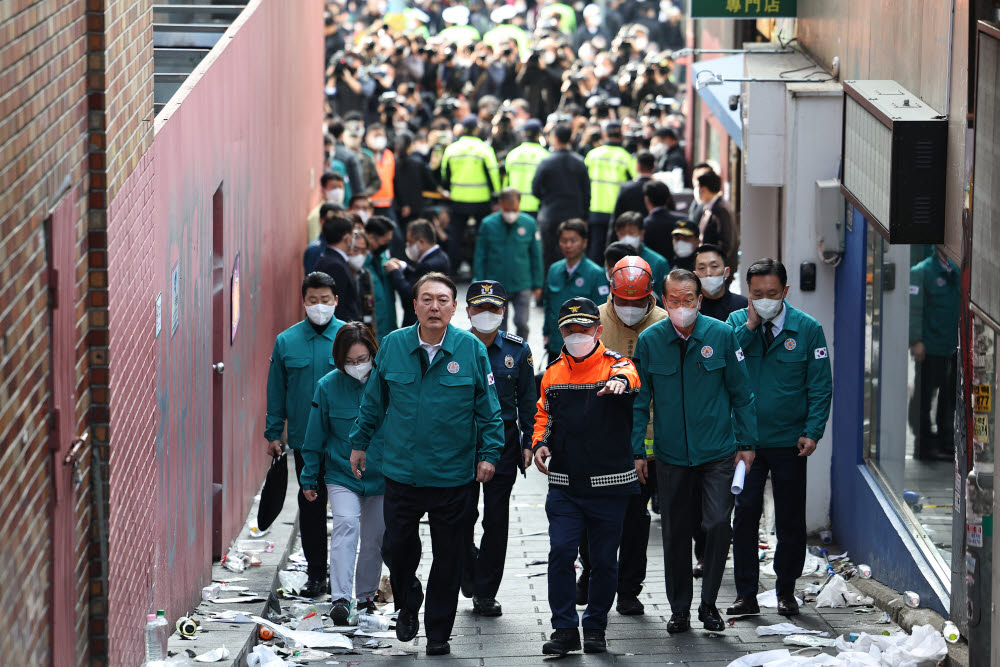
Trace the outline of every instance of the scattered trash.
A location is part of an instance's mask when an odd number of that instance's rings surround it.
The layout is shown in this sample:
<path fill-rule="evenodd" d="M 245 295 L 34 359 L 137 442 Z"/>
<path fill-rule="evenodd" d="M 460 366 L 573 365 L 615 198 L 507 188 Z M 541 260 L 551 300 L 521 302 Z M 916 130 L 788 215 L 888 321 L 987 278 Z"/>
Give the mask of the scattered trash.
<path fill-rule="evenodd" d="M 238 573 L 244 572 L 249 561 L 248 557 L 232 548 L 230 548 L 227 554 L 223 557 L 222 562 L 223 566 L 229 570 Z"/>
<path fill-rule="evenodd" d="M 256 539 L 252 540 L 238 540 L 236 544 L 236 550 L 248 554 L 264 552 L 267 548 L 269 543 L 273 547 L 273 542 L 268 542 L 261 539 Z"/>
<path fill-rule="evenodd" d="M 248 594 L 248 595 L 226 598 L 221 598 L 208 600 L 214 604 L 239 604 L 266 600 L 266 598 L 255 594 Z"/>
<path fill-rule="evenodd" d="M 836 640 L 830 638 L 820 637 L 812 635 L 795 634 L 786 636 L 782 642 L 787 645 L 807 647 L 832 647 L 836 645 Z"/>
<path fill-rule="evenodd" d="M 309 614 L 300 620 L 296 626 L 295 630 L 303 632 L 320 630 L 318 631 L 322 631 L 324 626 L 322 616 L 315 614 Z"/>
<path fill-rule="evenodd" d="M 291 658 L 298 662 L 313 662 L 326 659 L 332 657 L 331 653 L 309 649 L 293 651 Z"/>
<path fill-rule="evenodd" d="M 257 644 L 247 658 L 247 663 L 248 667 L 275 667 L 287 665 L 285 661 L 275 654 L 273 650 L 266 645 Z"/>
<path fill-rule="evenodd" d="M 195 662 L 218 662 L 230 658 L 230 651 L 224 646 L 211 650 L 194 657 Z"/>
<path fill-rule="evenodd" d="M 308 580 L 307 572 L 283 570 L 278 572 L 279 581 L 281 588 L 297 593 L 305 586 Z"/>
<path fill-rule="evenodd" d="M 867 654 L 880 662 L 870 663 L 890 667 L 933 667 L 947 656 L 947 647 L 943 635 L 928 624 L 913 627 L 912 634 L 898 633 L 890 636 L 861 634 L 856 641 L 851 642 L 842 637 L 837 640 L 837 649 L 847 655 Z"/>
<path fill-rule="evenodd" d="M 549 562 L 546 560 L 534 560 L 532 561 L 527 563 L 527 566 L 533 566 L 546 564 Z"/>
<path fill-rule="evenodd" d="M 238 623 L 236 624 L 249 623 L 254 623 L 250 615 L 245 612 L 240 612 L 233 610 L 225 610 L 215 614 L 207 619 L 207 621 L 217 622 Z"/>
<path fill-rule="evenodd" d="M 872 572 L 870 566 L 865 564 L 859 564 L 857 567 L 858 575 L 863 579 L 868 579 L 872 577 Z"/>
<path fill-rule="evenodd" d="M 211 600 L 220 597 L 222 586 L 220 583 L 214 583 L 207 586 L 203 587 L 201 597 L 202 595 L 202 600 Z"/>
<path fill-rule="evenodd" d="M 811 635 L 828 636 L 828 633 L 815 630 L 804 629 L 791 623 L 779 623 L 774 625 L 764 626 L 758 626 L 755 633 L 759 636 L 788 635 L 797 634 Z"/>
<path fill-rule="evenodd" d="M 874 622 L 877 624 L 889 624 L 893 622 L 888 612 L 883 612 L 882 616 Z"/>
<path fill-rule="evenodd" d="M 837 555 L 831 555 L 828 559 L 831 563 L 836 561 L 841 560 L 847 559 L 849 553 L 845 551 L 844 553 Z"/>
<path fill-rule="evenodd" d="M 382 648 L 381 643 L 376 639 L 371 639 L 363 643 L 362 647 L 369 649 L 375 649 Z"/>
<path fill-rule="evenodd" d="M 542 576 L 544 576 L 548 573 L 544 572 L 540 572 L 536 573 L 524 574 L 524 573 L 516 575 L 517 576 L 523 578 L 532 578 Z"/>
<path fill-rule="evenodd" d="M 828 607 L 833 608 L 864 605 L 871 605 L 873 601 L 872 597 L 865 596 L 855 591 L 850 590 L 842 575 L 834 574 L 816 598 L 816 608 Z"/>
<path fill-rule="evenodd" d="M 258 629 L 258 635 L 260 639 L 264 641 L 268 641 L 274 638 L 274 631 L 267 627 L 261 626 Z"/>
<path fill-rule="evenodd" d="M 819 535 L 820 539 L 823 544 L 828 545 L 832 543 L 833 539 L 832 532 L 829 530 L 820 530 Z"/>
<path fill-rule="evenodd" d="M 905 591 L 903 595 L 904 603 L 909 607 L 914 608 L 918 608 L 920 604 L 920 598 L 918 594 L 912 591 Z"/>
<path fill-rule="evenodd" d="M 337 648 L 354 649 L 351 639 L 342 634 L 292 630 L 257 616 L 251 618 L 256 622 L 271 629 L 285 640 L 286 644 L 290 644 L 308 648 Z"/>
<path fill-rule="evenodd" d="M 388 575 L 382 575 L 377 592 L 375 602 L 383 602 L 385 603 L 392 602 L 393 597 L 390 580 Z"/>
<path fill-rule="evenodd" d="M 766 591 L 757 595 L 758 606 L 772 608 L 777 608 L 777 601 L 776 590 L 772 589 L 773 590 Z M 801 598 L 795 597 L 796 601 L 800 606 L 804 603 Z"/>
<path fill-rule="evenodd" d="M 374 632 L 382 632 L 390 629 L 391 624 L 389 619 L 383 616 L 374 614 L 358 614 L 358 626 L 359 630 L 369 633 Z"/>
<path fill-rule="evenodd" d="M 183 637 L 193 637 L 196 633 L 198 629 L 198 623 L 189 617 L 182 617 L 177 620 L 175 626 L 178 634 Z"/>
<path fill-rule="evenodd" d="M 388 656 L 402 656 L 413 655 L 416 653 L 399 649 L 391 648 L 380 648 L 372 652 L 373 655 Z"/>
<path fill-rule="evenodd" d="M 957 627 L 953 622 L 949 620 L 944 625 L 942 632 L 945 640 L 949 643 L 956 643 L 960 638 L 960 633 Z"/>

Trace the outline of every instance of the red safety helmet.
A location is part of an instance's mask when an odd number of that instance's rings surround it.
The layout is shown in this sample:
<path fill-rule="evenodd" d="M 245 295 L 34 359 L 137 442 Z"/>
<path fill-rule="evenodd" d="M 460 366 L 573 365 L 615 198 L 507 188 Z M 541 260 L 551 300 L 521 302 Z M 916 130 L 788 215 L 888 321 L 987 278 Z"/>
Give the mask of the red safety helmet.
<path fill-rule="evenodd" d="M 618 261 L 611 271 L 611 291 L 614 295 L 627 300 L 638 300 L 647 298 L 652 293 L 653 278 L 649 264 L 639 256 L 627 256 Z"/>

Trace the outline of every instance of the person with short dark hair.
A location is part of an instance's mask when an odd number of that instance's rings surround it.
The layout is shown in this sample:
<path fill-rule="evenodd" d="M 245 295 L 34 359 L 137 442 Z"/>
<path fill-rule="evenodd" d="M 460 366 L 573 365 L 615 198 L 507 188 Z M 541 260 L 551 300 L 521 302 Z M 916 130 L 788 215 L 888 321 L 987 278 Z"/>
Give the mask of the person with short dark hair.
<path fill-rule="evenodd" d="M 682 216 L 673 212 L 674 202 L 668 186 L 664 183 L 654 179 L 644 183 L 642 194 L 644 203 L 644 217 L 643 221 L 644 237 L 644 243 L 653 250 L 663 256 L 672 267 L 678 266 L 678 258 L 675 252 L 673 242 L 673 233 L 678 221 L 683 220 Z"/>
<path fill-rule="evenodd" d="M 685 185 L 690 185 L 690 179 L 687 173 L 688 164 L 683 149 L 680 145 L 678 136 L 670 127 L 661 127 L 656 130 L 654 135 L 662 149 L 657 150 L 656 172 L 670 172 L 677 168 L 681 169 L 684 176 Z"/>
<path fill-rule="evenodd" d="M 417 219 L 408 224 L 406 254 L 408 261 L 392 258 L 384 262 L 384 268 L 403 305 L 404 315 L 402 327 L 412 326 L 416 321 L 416 314 L 412 306 L 415 286 L 423 276 L 435 272 L 449 274 L 451 266 L 448 256 L 438 244 L 434 229 L 431 223 L 424 219 Z"/>
<path fill-rule="evenodd" d="M 694 272 L 701 279 L 704 297 L 701 307 L 702 314 L 724 322 L 734 312 L 747 307 L 748 301 L 745 296 L 731 292 L 729 288 L 730 269 L 726 264 L 726 256 L 720 247 L 710 244 L 703 244 L 694 252 Z"/>
<path fill-rule="evenodd" d="M 351 434 L 351 473 L 360 480 L 366 476 L 366 453 L 377 433 L 383 437 L 384 511 L 386 526 L 386 551 L 394 600 L 397 611 L 396 636 L 401 641 L 412 641 L 419 628 L 418 611 L 425 598 L 416 573 L 421 554 L 420 519 L 428 514 L 434 554 L 429 576 L 424 617 L 427 655 L 449 654 L 449 641 L 456 613 L 475 483 L 491 481 L 504 444 L 503 423 L 486 347 L 472 334 L 450 324 L 457 305 L 455 283 L 443 273 L 428 273 L 415 282 L 413 300 L 417 323 L 386 335 L 379 350 L 361 402 L 359 415 Z"/>
<path fill-rule="evenodd" d="M 560 124 L 555 126 L 550 135 L 552 147 L 552 153 L 539 163 L 532 181 L 531 192 L 540 202 L 537 219 L 541 234 L 544 269 L 546 273 L 559 256 L 557 228 L 563 221 L 571 219 L 585 219 L 588 215 L 590 204 L 590 180 L 584 160 L 570 150 L 572 131 L 568 124 Z"/>
<path fill-rule="evenodd" d="M 580 219 L 569 219 L 560 224 L 558 228 L 558 245 L 564 257 L 550 267 L 544 289 L 545 315 L 543 335 L 550 361 L 555 359 L 560 353 L 563 341 L 558 326 L 558 314 L 560 306 L 569 298 L 582 297 L 590 298 L 593 302 L 603 302 L 609 293 L 608 281 L 604 270 L 585 255 L 588 241 L 588 224 Z"/>
<path fill-rule="evenodd" d="M 368 238 L 368 256 L 366 267 L 373 277 L 374 306 L 376 321 L 376 336 L 379 342 L 389 333 L 397 329 L 396 296 L 395 289 L 385 269 L 385 264 L 390 258 L 388 250 L 393 238 L 394 227 L 390 219 L 375 215 L 365 223 L 365 232 Z"/>
<path fill-rule="evenodd" d="M 690 609 L 693 597 L 691 499 L 694 486 L 702 490 L 702 525 L 706 534 L 704 574 L 698 616 L 708 631 L 721 632 L 726 628 L 716 606 L 730 543 L 733 496 L 730 490 L 734 467 L 742 461 L 749 469 L 753 462 L 757 436 L 757 418 L 754 398 L 744 361 L 744 354 L 731 327 L 699 313 L 702 289 L 698 276 L 684 269 L 673 269 L 665 280 L 664 299 L 669 318 L 652 325 L 639 335 L 634 357 L 642 385 L 636 401 L 632 435 L 633 454 L 645 456 L 646 429 L 653 406 L 653 447 L 657 468 L 667 597 L 673 612 L 666 628 L 672 634 L 690 630 Z"/>
<path fill-rule="evenodd" d="M 832 396 L 832 375 L 826 338 L 818 321 L 787 303 L 787 273 L 782 262 L 763 258 L 752 264 L 747 271 L 747 282 L 751 300 L 746 309 L 733 312 L 727 320 L 746 356 L 746 365 L 757 406 L 759 437 L 754 465 L 747 470 L 743 490 L 736 498 L 733 525 L 733 556 L 737 599 L 727 611 L 730 616 L 759 613 L 757 597 L 759 583 L 758 534 L 766 479 L 770 472 L 774 502 L 777 545 L 774 559 L 778 615 L 793 616 L 800 612 L 794 593 L 796 580 L 802 573 L 806 549 L 807 462 L 825 432 Z"/>
<path fill-rule="evenodd" d="M 360 479 L 350 473 L 351 444 L 348 437 L 357 417 L 363 391 L 371 371 L 378 347 L 368 327 L 359 322 L 349 322 L 340 327 L 333 344 L 332 357 L 336 367 L 318 381 L 314 395 L 302 450 L 304 463 L 299 479 L 306 500 L 314 504 L 318 502 L 320 485 L 325 486 L 333 515 L 330 534 L 330 578 L 332 606 L 330 616 L 336 626 L 348 625 L 352 595 L 357 599 L 359 613 L 374 613 L 376 609 L 374 601 L 380 580 L 382 562 L 381 551 L 384 528 L 383 510 L 384 478 L 381 473 L 382 439 L 375 436 L 366 463 L 366 474 Z"/>
<path fill-rule="evenodd" d="M 525 140 L 507 154 L 504 161 L 504 186 L 516 189 L 521 194 L 521 210 L 532 215 L 537 215 L 540 203 L 531 193 L 531 185 L 539 164 L 550 155 L 548 150 L 540 145 L 539 138 L 542 128 L 541 122 L 536 119 L 529 119 L 521 130 Z"/>
<path fill-rule="evenodd" d="M 689 206 L 686 217 L 690 222 L 698 223 L 704 210 L 704 203 L 699 200 L 700 195 L 697 187 L 693 188 L 693 200 Z M 699 177 L 704 173 L 714 171 L 714 168 L 706 162 L 702 162 L 693 166 L 691 175 L 692 183 L 696 183 Z"/>
<path fill-rule="evenodd" d="M 338 314 L 342 321 L 359 321 L 363 319 L 358 283 L 355 275 L 357 270 L 351 265 L 351 256 L 356 254 L 354 250 L 354 222 L 343 215 L 333 215 L 323 222 L 323 237 L 327 247 L 316 263 L 316 270 L 327 274 L 334 278 L 339 288 Z"/>
<path fill-rule="evenodd" d="M 348 199 L 352 194 L 363 193 L 365 186 L 361 174 L 358 156 L 343 143 L 344 134 L 346 127 L 343 119 L 335 118 L 328 124 L 328 130 L 334 140 L 332 157 L 343 163 L 346 172 L 347 182 L 349 188 Z"/>
<path fill-rule="evenodd" d="M 644 219 L 649 211 L 644 193 L 646 184 L 651 182 L 654 171 L 655 159 L 650 151 L 640 151 L 636 156 L 636 178 L 622 186 L 615 204 L 613 219 L 617 220 L 623 213 L 631 211 L 641 214 Z M 667 210 L 672 210 L 674 206 L 673 200 L 670 192 L 666 185 L 661 183 L 666 191 L 666 202 L 657 206 L 664 206 Z M 612 243 L 615 237 L 613 227 L 609 232 L 608 239 Z"/>
<path fill-rule="evenodd" d="M 619 121 L 608 121 L 603 126 L 604 143 L 586 154 L 584 161 L 588 169 L 591 185 L 590 211 L 588 221 L 592 230 L 589 249 L 589 257 L 596 262 L 601 261 L 608 236 L 607 231 L 613 220 L 612 216 L 622 185 L 636 176 L 634 157 L 622 145 L 622 127 Z"/>
<path fill-rule="evenodd" d="M 735 272 L 738 262 L 738 254 L 740 242 L 739 231 L 736 226 L 733 214 L 728 204 L 722 197 L 722 182 L 720 176 L 714 172 L 710 171 L 701 174 L 696 180 L 695 185 L 699 194 L 699 199 L 705 206 L 698 222 L 700 242 L 704 244 L 712 244 L 721 248 L 725 254 L 727 266 Z"/>
<path fill-rule="evenodd" d="M 344 323 L 334 317 L 338 294 L 338 285 L 328 274 L 313 271 L 302 282 L 301 292 L 306 318 L 277 335 L 271 356 L 267 382 L 267 410 L 264 437 L 268 444 L 268 453 L 275 457 L 281 454 L 283 433 L 287 425 L 287 443 L 293 452 L 297 479 L 305 464 L 301 451 L 305 438 L 311 402 L 318 381 L 332 370 L 331 349 L 337 332 Z M 316 490 L 319 502 L 309 502 L 300 487 L 298 497 L 300 529 L 303 550 L 307 563 L 308 580 L 300 595 L 312 598 L 329 591 L 327 576 L 326 507 L 326 489 L 321 487 Z M 324 463 L 320 463 L 319 475 L 323 474 Z"/>

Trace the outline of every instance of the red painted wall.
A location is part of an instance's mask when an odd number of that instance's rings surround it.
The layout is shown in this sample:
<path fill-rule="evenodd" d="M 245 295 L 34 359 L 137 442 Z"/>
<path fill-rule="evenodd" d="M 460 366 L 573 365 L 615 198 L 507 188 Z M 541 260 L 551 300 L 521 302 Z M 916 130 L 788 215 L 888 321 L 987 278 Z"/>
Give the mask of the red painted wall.
<path fill-rule="evenodd" d="M 142 630 L 148 610 L 166 608 L 171 621 L 200 600 L 200 588 L 210 580 L 213 494 L 213 363 L 221 360 L 226 368 L 222 381 L 222 536 L 224 546 L 237 536 L 266 470 L 263 436 L 266 374 L 274 336 L 300 317 L 299 289 L 304 220 L 316 197 L 314 183 L 322 171 L 322 3 L 254 0 L 223 39 L 224 44 L 178 106 L 165 108 L 151 148 L 110 205 L 108 226 L 111 383 L 109 637 L 112 665 L 136 664 L 142 660 Z M 213 308 L 213 195 L 222 188 L 222 244 L 223 312 Z M 231 272 L 239 254 L 241 318 L 234 342 L 229 344 Z M 172 331 L 172 268 L 179 267 L 178 329 Z M 221 359 L 213 355 L 213 327 L 225 328 Z M 161 333 L 155 336 L 155 301 L 159 293 L 162 305 Z"/>

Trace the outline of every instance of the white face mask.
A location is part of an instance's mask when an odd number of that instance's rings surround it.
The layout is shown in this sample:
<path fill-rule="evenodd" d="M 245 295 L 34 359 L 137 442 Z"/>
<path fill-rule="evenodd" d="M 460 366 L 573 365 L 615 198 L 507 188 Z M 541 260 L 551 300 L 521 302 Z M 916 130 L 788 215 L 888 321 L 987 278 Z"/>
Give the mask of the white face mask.
<path fill-rule="evenodd" d="M 783 300 L 779 299 L 753 299 L 753 305 L 754 309 L 763 320 L 768 321 L 772 319 L 779 314 L 782 308 Z"/>
<path fill-rule="evenodd" d="M 370 139 L 369 145 L 373 151 L 382 151 L 386 148 L 387 142 L 386 138 L 382 136 L 375 136 Z"/>
<path fill-rule="evenodd" d="M 418 244 L 414 243 L 406 246 L 405 253 L 410 260 L 415 262 L 419 261 L 421 253 L 420 249 Z"/>
<path fill-rule="evenodd" d="M 696 320 L 698 313 L 698 308 L 692 308 L 682 307 L 680 308 L 668 308 L 668 314 L 671 322 L 679 328 L 686 328 L 692 325 Z"/>
<path fill-rule="evenodd" d="M 667 147 L 664 143 L 658 143 L 650 146 L 650 152 L 657 158 L 661 156 L 667 151 Z"/>
<path fill-rule="evenodd" d="M 345 365 L 344 369 L 346 373 L 361 382 L 365 381 L 372 368 L 372 361 L 368 361 L 360 364 L 352 365 Z"/>
<path fill-rule="evenodd" d="M 716 295 L 722 290 L 725 280 L 725 275 L 718 276 L 707 276 L 701 279 L 702 286 L 705 292 L 710 295 Z"/>
<path fill-rule="evenodd" d="M 626 306 L 620 306 L 614 303 L 614 310 L 621 321 L 627 326 L 632 326 L 640 321 L 645 315 L 647 311 L 646 307 Z"/>
<path fill-rule="evenodd" d="M 330 189 L 325 191 L 325 195 L 327 203 L 338 204 L 338 205 L 342 204 L 345 190 L 341 188 L 336 188 L 334 189 Z"/>
<path fill-rule="evenodd" d="M 366 259 L 366 255 L 356 255 L 349 257 L 349 263 L 352 268 L 356 271 L 360 271 L 363 267 Z"/>
<path fill-rule="evenodd" d="M 495 313 L 487 311 L 470 316 L 472 327 L 481 333 L 487 334 L 497 330 L 502 323 L 504 316 L 500 313 Z"/>
<path fill-rule="evenodd" d="M 641 242 L 640 236 L 636 235 L 627 235 L 620 238 L 619 237 L 619 241 L 626 244 L 631 246 L 636 249 L 638 249 Z"/>
<path fill-rule="evenodd" d="M 367 222 L 370 217 L 371 213 L 366 210 L 358 210 L 353 212 L 357 214 L 361 218 L 362 222 Z"/>
<path fill-rule="evenodd" d="M 695 245 L 691 242 L 687 241 L 674 241 L 673 245 L 675 253 L 679 258 L 686 258 L 692 255 L 695 249 Z"/>
<path fill-rule="evenodd" d="M 335 304 L 315 304 L 304 307 L 309 320 L 318 326 L 326 325 L 333 317 L 335 309 Z"/>
<path fill-rule="evenodd" d="M 556 61 L 557 57 L 555 53 L 550 51 L 546 51 L 542 58 L 543 62 L 547 65 L 551 65 Z"/>
<path fill-rule="evenodd" d="M 564 338 L 564 343 L 567 350 L 570 355 L 577 358 L 585 357 L 593 351 L 596 346 L 596 341 L 594 337 L 583 334 L 570 334 Z"/>
<path fill-rule="evenodd" d="M 516 222 L 520 214 L 516 211 L 503 211 L 501 214 L 505 222 L 509 224 L 512 224 Z"/>

